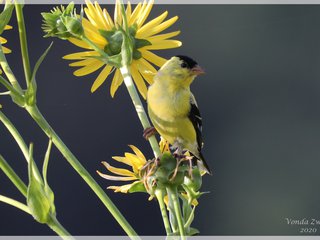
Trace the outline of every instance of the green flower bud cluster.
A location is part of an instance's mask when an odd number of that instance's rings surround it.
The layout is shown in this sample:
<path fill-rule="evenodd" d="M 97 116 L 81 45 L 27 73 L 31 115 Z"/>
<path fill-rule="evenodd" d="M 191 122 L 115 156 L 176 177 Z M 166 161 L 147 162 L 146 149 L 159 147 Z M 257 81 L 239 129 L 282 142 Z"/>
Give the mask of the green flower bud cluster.
<path fill-rule="evenodd" d="M 46 34 L 44 37 L 57 37 L 61 39 L 65 40 L 71 37 L 80 38 L 84 36 L 84 30 L 82 24 L 82 17 L 78 17 L 76 13 L 76 9 L 74 8 L 74 4 L 72 1 L 67 7 L 61 6 L 61 8 L 55 7 L 51 12 L 47 12 L 41 13 L 43 19 L 43 24 L 42 28 Z"/>

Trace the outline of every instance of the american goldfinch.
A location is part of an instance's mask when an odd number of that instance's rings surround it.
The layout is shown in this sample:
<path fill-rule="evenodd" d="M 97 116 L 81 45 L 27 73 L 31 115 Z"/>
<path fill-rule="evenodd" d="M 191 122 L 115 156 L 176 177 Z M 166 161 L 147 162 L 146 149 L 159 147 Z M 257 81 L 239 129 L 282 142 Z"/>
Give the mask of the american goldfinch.
<path fill-rule="evenodd" d="M 197 75 L 204 74 L 204 72 L 201 67 L 192 59 L 186 56 L 179 55 L 173 57 L 165 63 L 154 77 L 154 83 L 149 87 L 147 95 L 148 111 L 150 119 L 153 124 L 156 131 L 167 141 L 174 147 L 176 147 L 179 154 L 183 150 L 187 150 L 193 154 L 202 164 L 207 172 L 212 173 L 201 152 L 203 143 L 202 140 L 202 119 L 195 99 L 190 90 L 190 86 Z"/>

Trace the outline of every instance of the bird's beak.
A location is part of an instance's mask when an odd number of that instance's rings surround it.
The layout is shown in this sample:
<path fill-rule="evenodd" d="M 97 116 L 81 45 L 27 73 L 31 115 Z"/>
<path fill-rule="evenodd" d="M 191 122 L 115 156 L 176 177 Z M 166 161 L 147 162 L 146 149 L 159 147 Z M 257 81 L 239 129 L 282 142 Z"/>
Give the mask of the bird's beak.
<path fill-rule="evenodd" d="M 200 75 L 205 74 L 205 71 L 198 65 L 197 65 L 191 69 L 191 73 L 194 75 Z"/>

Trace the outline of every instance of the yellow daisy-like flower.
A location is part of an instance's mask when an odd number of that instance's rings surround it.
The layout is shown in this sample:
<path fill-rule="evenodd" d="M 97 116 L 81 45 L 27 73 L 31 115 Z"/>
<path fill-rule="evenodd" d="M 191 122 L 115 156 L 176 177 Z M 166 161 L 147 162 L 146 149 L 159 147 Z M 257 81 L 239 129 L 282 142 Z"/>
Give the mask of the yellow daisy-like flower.
<path fill-rule="evenodd" d="M 102 163 L 110 172 L 115 174 L 119 176 L 114 176 L 106 174 L 104 174 L 98 171 L 97 172 L 100 176 L 106 179 L 116 181 L 134 181 L 134 182 L 120 186 L 109 186 L 108 189 L 112 189 L 116 192 L 128 193 L 129 189 L 134 185 L 140 182 L 141 182 L 140 175 L 139 177 L 139 172 L 144 165 L 145 165 L 147 161 L 145 157 L 141 151 L 136 147 L 132 145 L 128 146 L 133 150 L 134 154 L 132 153 L 128 153 L 126 152 L 124 157 L 116 156 L 112 157 L 113 159 L 117 161 L 125 164 L 131 167 L 132 170 L 130 170 L 122 168 L 117 168 L 112 166 L 106 162 L 102 162 Z"/>
<path fill-rule="evenodd" d="M 11 52 L 11 50 L 3 46 L 2 46 L 2 50 L 4 54 L 12 53 Z M 1 45 L 5 44 L 6 42 L 7 44 L 7 40 L 4 38 L 0 36 L 0 41 Z M 12 28 L 12 26 L 6 25 L 4 29 L 5 30 L 13 29 Z M 0 68 L 0 74 L 2 74 L 2 70 Z"/>
<path fill-rule="evenodd" d="M 181 42 L 176 40 L 170 39 L 178 35 L 181 31 L 176 31 L 163 34 L 158 34 L 168 28 L 176 22 L 179 17 L 175 16 L 165 21 L 168 14 L 167 10 L 159 16 L 145 24 L 155 1 L 151 0 L 147 2 L 139 3 L 133 10 L 129 1 L 127 5 L 126 14 L 130 35 L 134 41 L 133 60 L 130 66 L 130 70 L 134 81 L 141 95 L 146 98 L 147 89 L 146 82 L 151 85 L 156 71 L 154 65 L 160 67 L 165 63 L 165 59 L 151 52 L 153 50 L 157 50 L 175 48 L 181 46 Z M 83 18 L 82 22 L 85 34 L 89 39 L 110 56 L 118 55 L 121 51 L 122 35 L 117 28 L 123 25 L 120 5 L 117 1 L 113 20 L 106 9 L 102 9 L 96 1 L 93 5 L 90 1 L 86 1 L 87 6 L 84 10 L 87 18 Z M 120 71 L 96 58 L 100 54 L 95 51 L 85 42 L 75 38 L 70 38 L 70 42 L 86 50 L 64 56 L 64 59 L 73 60 L 79 60 L 70 64 L 73 67 L 82 67 L 74 72 L 74 76 L 84 76 L 92 73 L 102 68 L 102 69 L 92 86 L 91 91 L 94 92 L 103 84 L 108 76 L 115 70 L 110 89 L 111 96 L 113 97 L 118 88 L 123 83 L 123 78 Z"/>

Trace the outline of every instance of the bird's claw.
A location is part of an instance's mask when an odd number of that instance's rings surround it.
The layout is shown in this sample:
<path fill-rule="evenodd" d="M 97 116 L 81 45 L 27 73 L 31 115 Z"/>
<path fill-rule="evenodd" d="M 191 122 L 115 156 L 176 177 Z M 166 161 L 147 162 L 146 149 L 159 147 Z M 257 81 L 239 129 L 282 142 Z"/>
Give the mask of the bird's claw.
<path fill-rule="evenodd" d="M 155 128 L 153 127 L 149 127 L 145 129 L 144 129 L 143 133 L 143 137 L 147 140 L 152 136 L 156 134 L 157 132 Z"/>

